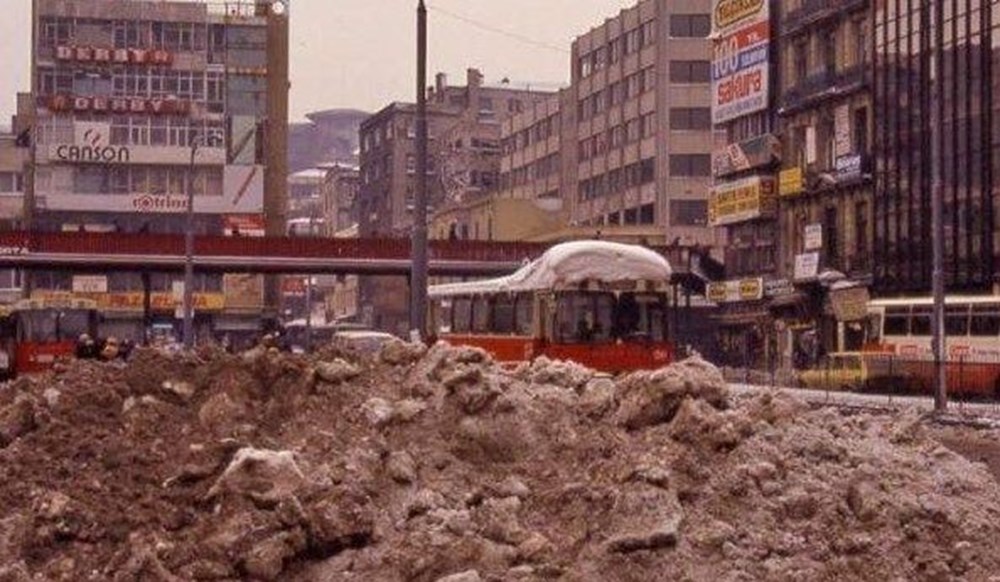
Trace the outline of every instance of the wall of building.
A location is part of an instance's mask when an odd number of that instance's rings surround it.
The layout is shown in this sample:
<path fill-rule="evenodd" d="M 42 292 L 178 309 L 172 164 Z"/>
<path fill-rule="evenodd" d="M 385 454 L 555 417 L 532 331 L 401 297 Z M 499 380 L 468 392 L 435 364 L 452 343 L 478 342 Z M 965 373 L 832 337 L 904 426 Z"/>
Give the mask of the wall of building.
<path fill-rule="evenodd" d="M 216 234 L 232 231 L 231 225 L 253 223 L 276 233 L 284 232 L 288 72 L 288 13 L 271 13 L 269 0 L 232 5 L 195 2 L 143 2 L 131 0 L 38 0 L 34 17 L 36 40 L 32 53 L 32 133 L 35 168 L 29 181 L 27 218 L 32 228 L 58 230 L 65 228 L 120 231 L 183 232 L 188 191 L 193 193 L 197 232 Z M 70 291 L 72 278 L 59 273 L 41 273 L 34 291 L 41 293 Z M 109 274 L 107 286 L 124 292 L 143 291 L 137 274 Z M 231 320 L 224 298 L 198 314 L 210 330 L 215 318 Z M 225 294 L 224 276 L 204 277 L 200 289 Z M 256 314 L 239 314 L 260 320 L 260 305 Z M 192 143 L 199 144 L 192 163 Z"/>

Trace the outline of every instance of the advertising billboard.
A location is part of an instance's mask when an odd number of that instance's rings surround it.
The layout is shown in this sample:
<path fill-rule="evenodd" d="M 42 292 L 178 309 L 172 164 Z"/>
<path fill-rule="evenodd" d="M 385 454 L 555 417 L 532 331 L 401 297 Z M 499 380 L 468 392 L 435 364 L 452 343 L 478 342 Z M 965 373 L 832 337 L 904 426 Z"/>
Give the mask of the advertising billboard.
<path fill-rule="evenodd" d="M 773 176 L 752 176 L 736 181 L 716 185 L 712 190 L 709 202 L 709 224 L 714 227 L 727 225 L 772 215 L 776 209 L 776 201 L 775 196 L 776 184 Z"/>
<path fill-rule="evenodd" d="M 718 0 L 713 14 L 713 25 L 716 37 L 713 44 L 711 79 L 712 87 L 712 118 L 714 124 L 721 124 L 767 108 L 769 93 L 769 58 L 771 29 L 769 19 L 768 3 L 761 0 Z"/>

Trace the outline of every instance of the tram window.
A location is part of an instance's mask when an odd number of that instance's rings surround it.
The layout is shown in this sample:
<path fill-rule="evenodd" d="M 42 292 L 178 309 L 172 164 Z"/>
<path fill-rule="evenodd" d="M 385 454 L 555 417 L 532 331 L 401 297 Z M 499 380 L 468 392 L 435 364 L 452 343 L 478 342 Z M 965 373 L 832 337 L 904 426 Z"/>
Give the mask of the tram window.
<path fill-rule="evenodd" d="M 479 333 L 486 333 L 490 331 L 490 302 L 488 297 L 476 297 L 473 302 L 472 331 Z"/>
<path fill-rule="evenodd" d="M 514 332 L 515 320 L 515 314 L 514 297 L 510 295 L 499 295 L 493 298 L 493 332 L 498 334 L 509 335 Z"/>
<path fill-rule="evenodd" d="M 75 310 L 66 310 L 59 313 L 59 336 L 61 340 L 76 340 L 84 333 L 91 333 L 91 315 L 89 311 Z"/>
<path fill-rule="evenodd" d="M 583 343 L 605 342 L 611 338 L 612 331 L 612 319 L 615 303 L 614 295 L 578 292 L 562 294 L 558 301 L 558 313 L 557 330 L 558 338 L 563 341 Z"/>
<path fill-rule="evenodd" d="M 896 309 L 891 308 L 886 310 L 884 322 L 884 334 L 888 336 L 903 336 L 909 334 L 909 326 L 908 311 L 906 308 Z"/>
<path fill-rule="evenodd" d="M 527 336 L 532 335 L 533 323 L 533 296 L 530 294 L 520 294 L 516 297 L 515 308 L 515 334 Z"/>
<path fill-rule="evenodd" d="M 468 333 L 471 329 L 471 323 L 472 301 L 467 298 L 461 298 L 453 300 L 453 333 Z"/>
<path fill-rule="evenodd" d="M 911 335 L 918 336 L 929 336 L 932 332 L 932 312 L 931 308 L 925 307 L 915 307 L 911 319 Z"/>
<path fill-rule="evenodd" d="M 445 334 L 452 332 L 453 301 L 449 299 L 444 299 L 439 302 L 435 311 L 436 319 L 437 332 Z"/>
<path fill-rule="evenodd" d="M 978 305 L 972 307 L 972 312 L 970 328 L 970 335 L 984 337 L 995 337 L 1000 335 L 1000 305 Z"/>
<path fill-rule="evenodd" d="M 947 336 L 964 336 L 969 334 L 969 315 L 967 306 L 957 307 L 957 306 L 947 308 L 945 316 L 945 327 Z"/>
<path fill-rule="evenodd" d="M 666 304 L 663 296 L 652 294 L 644 294 L 624 293 L 619 296 L 615 312 L 615 336 L 622 339 L 637 339 L 641 338 L 656 341 L 663 341 L 665 337 Z"/>
<path fill-rule="evenodd" d="M 18 314 L 19 322 L 19 339 L 23 341 L 34 342 L 53 342 L 58 340 L 58 330 L 56 312 L 50 309 L 37 310 L 23 311 Z"/>

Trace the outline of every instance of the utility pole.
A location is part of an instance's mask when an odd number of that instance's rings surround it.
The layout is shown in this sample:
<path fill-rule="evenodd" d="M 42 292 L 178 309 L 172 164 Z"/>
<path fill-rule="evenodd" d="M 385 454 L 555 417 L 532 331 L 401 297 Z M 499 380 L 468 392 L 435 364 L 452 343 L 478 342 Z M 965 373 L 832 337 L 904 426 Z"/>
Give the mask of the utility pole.
<path fill-rule="evenodd" d="M 190 351 L 194 345 L 193 314 L 193 284 L 194 224 L 194 185 L 195 157 L 202 138 L 201 136 L 196 136 L 191 139 L 190 162 L 187 183 L 187 204 L 185 238 L 185 266 L 183 296 L 183 342 L 185 350 Z"/>
<path fill-rule="evenodd" d="M 413 219 L 413 233 L 411 245 L 412 264 L 410 282 L 410 323 L 411 333 L 417 333 L 421 339 L 426 335 L 428 261 L 427 250 L 427 189 L 428 143 L 426 89 L 427 31 L 427 13 L 424 0 L 419 0 L 417 11 L 417 81 L 416 144 L 416 167 L 417 179 L 415 195 Z"/>
<path fill-rule="evenodd" d="M 931 56 L 934 69 L 931 99 L 930 124 L 931 128 L 932 206 L 932 235 L 933 271 L 932 276 L 933 298 L 932 345 L 934 365 L 934 390 L 935 412 L 947 411 L 945 301 L 944 258 L 944 231 L 943 208 L 944 188 L 942 155 L 944 151 L 944 133 L 941 128 L 943 117 L 944 70 L 943 29 L 944 25 L 943 0 L 935 0 L 932 4 L 934 12 L 931 16 L 935 36 Z M 931 10 L 925 4 L 925 10 Z"/>

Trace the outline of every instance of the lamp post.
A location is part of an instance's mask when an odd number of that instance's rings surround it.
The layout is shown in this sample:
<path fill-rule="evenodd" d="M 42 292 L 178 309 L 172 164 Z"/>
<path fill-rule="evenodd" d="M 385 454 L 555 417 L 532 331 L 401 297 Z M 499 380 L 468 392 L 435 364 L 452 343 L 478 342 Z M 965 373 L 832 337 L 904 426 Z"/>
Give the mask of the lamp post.
<path fill-rule="evenodd" d="M 198 135 L 191 138 L 189 171 L 187 182 L 187 203 L 185 237 L 185 266 L 183 296 L 183 341 L 185 350 L 190 351 L 194 346 L 193 313 L 193 283 L 194 225 L 194 183 L 195 159 L 199 146 L 203 144 L 204 136 Z"/>

